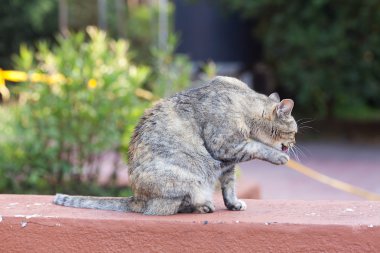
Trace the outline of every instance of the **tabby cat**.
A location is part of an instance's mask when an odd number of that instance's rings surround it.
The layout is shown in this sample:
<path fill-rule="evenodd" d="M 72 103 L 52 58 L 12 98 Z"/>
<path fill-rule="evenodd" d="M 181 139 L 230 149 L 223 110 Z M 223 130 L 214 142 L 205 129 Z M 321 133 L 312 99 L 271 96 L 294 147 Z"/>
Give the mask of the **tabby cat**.
<path fill-rule="evenodd" d="M 54 199 L 55 204 L 66 206 L 142 213 L 148 215 L 170 215 L 183 212 L 209 213 L 215 210 L 212 200 L 215 184 L 220 181 L 225 206 L 230 210 L 245 210 L 247 205 L 236 197 L 234 169 L 235 164 L 254 159 L 260 159 L 279 165 L 287 163 L 289 159 L 286 151 L 295 144 L 295 135 L 297 131 L 297 125 L 291 114 L 294 104 L 291 99 L 280 100 L 277 93 L 273 93 L 269 97 L 255 92 L 244 83 L 235 78 L 218 76 L 202 87 L 184 91 L 161 101 L 145 112 L 134 132 L 129 149 L 129 174 L 134 196 L 126 198 L 105 198 L 57 194 Z"/>

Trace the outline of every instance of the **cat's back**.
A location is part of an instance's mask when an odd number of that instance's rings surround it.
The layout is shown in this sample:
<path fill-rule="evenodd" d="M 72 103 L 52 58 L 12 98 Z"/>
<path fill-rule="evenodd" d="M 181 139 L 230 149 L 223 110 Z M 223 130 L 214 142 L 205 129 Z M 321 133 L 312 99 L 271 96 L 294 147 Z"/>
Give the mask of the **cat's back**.
<path fill-rule="evenodd" d="M 213 99 L 218 98 L 223 96 L 223 94 L 244 93 L 249 89 L 245 84 L 237 79 L 229 77 L 218 76 L 205 85 L 200 87 L 186 90 L 176 94 L 173 96 L 159 101 L 151 108 L 146 110 L 135 129 L 134 137 L 136 137 L 147 132 L 157 129 L 164 132 L 177 130 L 181 128 L 180 124 L 191 121 L 196 118 L 198 113 L 204 112 L 211 108 L 213 103 Z"/>
<path fill-rule="evenodd" d="M 143 159 L 158 152 L 167 152 L 170 150 L 196 150 L 195 148 L 203 145 L 201 134 L 205 122 L 212 120 L 217 121 L 228 118 L 229 114 L 248 110 L 241 105 L 248 108 L 244 101 L 250 101 L 256 93 L 252 90 L 244 83 L 237 79 L 229 77 L 217 76 L 204 86 L 183 91 L 169 98 L 161 100 L 152 107 L 146 111 L 136 127 L 131 139 L 129 150 L 129 161 L 132 162 Z"/>
<path fill-rule="evenodd" d="M 129 162 L 132 167 L 137 166 L 135 162 L 139 163 L 148 161 L 153 159 L 153 156 L 168 156 L 172 154 L 176 151 L 180 151 L 184 149 L 192 150 L 194 145 L 201 145 L 201 141 L 197 132 L 198 128 L 195 118 L 191 99 L 185 95 L 178 94 L 170 98 L 161 100 L 155 104 L 152 108 L 146 110 L 135 129 L 131 139 L 128 152 L 129 158 Z"/>

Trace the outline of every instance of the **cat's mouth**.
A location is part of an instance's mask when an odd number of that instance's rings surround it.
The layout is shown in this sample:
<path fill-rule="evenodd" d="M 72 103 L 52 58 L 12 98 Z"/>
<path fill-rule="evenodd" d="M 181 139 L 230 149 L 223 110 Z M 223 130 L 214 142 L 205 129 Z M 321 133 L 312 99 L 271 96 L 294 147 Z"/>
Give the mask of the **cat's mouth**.
<path fill-rule="evenodd" d="M 281 150 L 284 152 L 288 152 L 289 148 L 289 147 L 284 144 L 281 144 Z"/>

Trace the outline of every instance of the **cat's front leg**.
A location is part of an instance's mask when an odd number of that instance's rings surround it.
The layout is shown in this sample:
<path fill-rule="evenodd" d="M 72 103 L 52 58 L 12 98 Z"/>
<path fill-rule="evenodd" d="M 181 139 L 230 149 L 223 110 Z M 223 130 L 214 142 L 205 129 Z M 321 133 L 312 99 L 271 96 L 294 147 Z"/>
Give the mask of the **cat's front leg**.
<path fill-rule="evenodd" d="M 224 203 L 227 208 L 234 211 L 245 210 L 247 206 L 245 202 L 241 200 L 237 199 L 237 197 L 235 191 L 235 168 L 233 165 L 223 172 L 219 179 L 220 180 L 223 197 Z"/>
<path fill-rule="evenodd" d="M 281 165 L 286 164 L 289 160 L 290 159 L 288 155 L 283 152 L 271 147 L 259 142 L 253 141 L 249 143 L 248 148 L 253 154 L 254 158 L 255 158 L 267 161 L 277 165 Z"/>
<path fill-rule="evenodd" d="M 215 160 L 219 160 L 225 162 L 232 162 L 236 163 L 248 161 L 254 159 L 259 159 L 263 160 L 268 161 L 274 164 L 281 165 L 287 163 L 289 159 L 289 156 L 283 152 L 260 142 L 254 140 L 246 139 L 242 140 L 239 136 L 225 137 L 229 135 L 225 135 L 218 133 L 220 134 L 209 138 L 205 138 L 205 145 L 206 149 Z"/>

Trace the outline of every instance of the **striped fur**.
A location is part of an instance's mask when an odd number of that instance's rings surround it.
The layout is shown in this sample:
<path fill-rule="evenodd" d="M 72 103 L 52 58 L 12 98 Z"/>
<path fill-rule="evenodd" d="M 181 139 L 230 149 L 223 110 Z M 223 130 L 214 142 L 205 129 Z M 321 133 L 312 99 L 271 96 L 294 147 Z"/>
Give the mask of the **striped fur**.
<path fill-rule="evenodd" d="M 244 210 L 247 205 L 236 197 L 235 189 L 234 164 L 258 158 L 276 164 L 285 164 L 290 157 L 280 150 L 284 147 L 290 147 L 294 144 L 297 125 L 291 113 L 294 103 L 289 99 L 280 101 L 278 95 L 273 94 L 269 97 L 255 92 L 242 82 L 234 78 L 226 77 L 216 77 L 203 87 L 187 90 L 159 102 L 152 108 L 146 111 L 135 130 L 129 148 L 129 174 L 134 196 L 129 198 L 100 198 L 77 196 L 57 195 L 54 200 L 55 204 L 67 206 L 143 213 L 149 215 L 169 215 L 181 212 L 209 213 L 215 210 L 212 200 L 215 183 L 220 180 L 225 206 L 230 210 Z"/>

